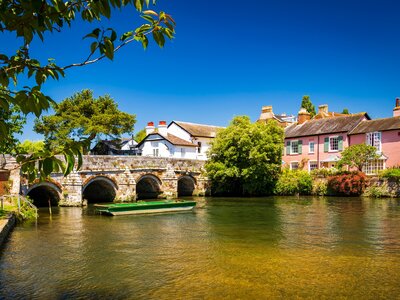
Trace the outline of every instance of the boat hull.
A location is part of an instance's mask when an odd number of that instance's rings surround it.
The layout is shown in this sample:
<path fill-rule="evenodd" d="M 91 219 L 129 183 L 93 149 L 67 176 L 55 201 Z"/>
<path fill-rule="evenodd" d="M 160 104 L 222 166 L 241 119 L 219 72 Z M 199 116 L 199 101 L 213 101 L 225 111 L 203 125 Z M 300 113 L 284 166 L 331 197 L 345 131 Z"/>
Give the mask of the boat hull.
<path fill-rule="evenodd" d="M 124 215 L 151 214 L 155 214 L 174 212 L 181 212 L 188 211 L 192 210 L 195 206 L 197 202 L 189 201 L 176 202 L 174 201 L 157 201 L 153 202 L 148 202 L 127 204 L 125 203 L 120 204 L 100 205 L 95 205 L 97 211 L 101 213 L 115 216 Z"/>

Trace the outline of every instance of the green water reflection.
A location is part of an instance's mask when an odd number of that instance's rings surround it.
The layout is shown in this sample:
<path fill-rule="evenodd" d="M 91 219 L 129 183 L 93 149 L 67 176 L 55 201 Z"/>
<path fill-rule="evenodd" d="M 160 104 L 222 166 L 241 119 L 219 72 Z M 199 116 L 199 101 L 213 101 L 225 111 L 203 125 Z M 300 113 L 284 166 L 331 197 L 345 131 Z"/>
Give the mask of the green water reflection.
<path fill-rule="evenodd" d="M 13 232 L 0 257 L 0 299 L 16 299 L 20 298 L 39 299 L 96 299 L 100 298 L 121 299 L 220 299 L 321 298 L 394 299 L 400 296 L 400 201 L 347 198 L 276 198 L 258 199 L 226 199 L 218 198 L 198 199 L 199 207 L 194 212 L 145 216 L 106 217 L 94 214 L 92 209 L 68 208 L 53 209 L 53 217 L 49 217 L 45 210 L 41 211 L 38 225 L 19 227 Z"/>

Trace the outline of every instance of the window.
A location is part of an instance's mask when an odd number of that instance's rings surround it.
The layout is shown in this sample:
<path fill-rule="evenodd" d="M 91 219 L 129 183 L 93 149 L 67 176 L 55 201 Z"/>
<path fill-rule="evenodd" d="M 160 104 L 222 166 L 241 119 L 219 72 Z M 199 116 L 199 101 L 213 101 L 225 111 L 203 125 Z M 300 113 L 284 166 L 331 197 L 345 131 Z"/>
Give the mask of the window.
<path fill-rule="evenodd" d="M 290 153 L 293 154 L 297 154 L 299 153 L 298 148 L 299 148 L 298 145 L 298 141 L 291 141 L 291 149 Z"/>
<path fill-rule="evenodd" d="M 184 158 L 185 156 L 185 151 L 186 153 L 185 148 L 181 148 L 181 157 Z"/>
<path fill-rule="evenodd" d="M 157 148 L 155 149 L 153 149 L 153 155 L 154 157 L 158 157 L 159 155 L 159 149 Z"/>
<path fill-rule="evenodd" d="M 290 165 L 291 170 L 296 170 L 300 167 L 299 166 L 298 162 L 291 162 Z"/>
<path fill-rule="evenodd" d="M 381 132 L 372 132 L 366 134 L 366 144 L 369 145 L 374 146 L 377 150 L 379 153 L 381 150 Z"/>
<path fill-rule="evenodd" d="M 339 151 L 339 137 L 330 137 L 329 140 L 329 151 Z"/>
<path fill-rule="evenodd" d="M 202 143 L 200 142 L 198 142 L 198 153 L 201 153 L 201 149 Z"/>
<path fill-rule="evenodd" d="M 370 175 L 378 174 L 378 172 L 385 169 L 385 161 L 382 159 L 378 159 L 376 160 L 372 160 L 367 163 L 364 167 L 363 170 L 365 174 Z"/>
<path fill-rule="evenodd" d="M 310 143 L 309 141 L 309 153 L 314 153 L 315 151 L 315 142 L 311 141 Z"/>
<path fill-rule="evenodd" d="M 312 171 L 318 168 L 318 164 L 317 161 L 309 161 L 309 171 Z"/>

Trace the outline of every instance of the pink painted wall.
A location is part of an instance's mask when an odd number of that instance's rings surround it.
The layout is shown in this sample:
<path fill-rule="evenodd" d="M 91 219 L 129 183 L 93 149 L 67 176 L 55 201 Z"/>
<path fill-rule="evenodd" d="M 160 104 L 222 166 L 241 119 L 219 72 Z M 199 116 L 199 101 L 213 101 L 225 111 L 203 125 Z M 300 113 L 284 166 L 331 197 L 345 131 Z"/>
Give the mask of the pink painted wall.
<path fill-rule="evenodd" d="M 348 142 L 349 140 L 346 133 L 335 133 L 337 134 L 320 135 L 318 143 L 318 136 L 312 136 L 297 138 L 285 138 L 285 148 L 283 157 L 283 161 L 285 162 L 284 166 L 290 165 L 291 162 L 300 162 L 304 159 L 308 159 L 308 161 L 316 161 L 320 162 L 322 160 L 326 159 L 332 155 L 336 156 L 340 156 L 341 151 L 324 152 L 324 141 L 325 137 L 329 137 L 342 136 L 343 138 L 343 149 L 349 146 Z M 302 154 L 286 154 L 286 147 L 287 141 L 291 141 L 293 140 L 302 140 L 303 144 L 302 150 Z M 314 140 L 315 144 L 315 153 L 313 154 L 309 153 L 309 142 Z M 319 157 L 317 156 L 319 152 Z M 306 167 L 303 169 L 307 169 Z"/>
<path fill-rule="evenodd" d="M 396 166 L 400 166 L 400 130 L 393 130 L 389 131 L 382 131 L 382 153 L 388 158 L 386 162 L 386 168 L 388 168 Z M 350 136 L 350 145 L 365 143 L 366 141 L 366 134 L 359 134 Z"/>

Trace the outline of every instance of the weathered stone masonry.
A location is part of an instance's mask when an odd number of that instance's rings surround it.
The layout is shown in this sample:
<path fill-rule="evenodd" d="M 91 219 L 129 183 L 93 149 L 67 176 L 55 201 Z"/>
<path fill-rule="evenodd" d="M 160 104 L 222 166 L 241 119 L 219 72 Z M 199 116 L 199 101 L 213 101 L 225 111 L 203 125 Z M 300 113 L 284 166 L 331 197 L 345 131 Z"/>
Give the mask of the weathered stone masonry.
<path fill-rule="evenodd" d="M 91 184 L 96 183 L 98 187 L 98 194 L 105 193 L 104 195 L 112 197 L 114 202 L 124 202 L 135 201 L 137 198 L 137 187 L 139 183 L 151 192 L 156 192 L 158 198 L 173 198 L 178 196 L 178 181 L 193 183 L 192 195 L 204 195 L 208 194 L 209 188 L 209 182 L 204 173 L 204 161 L 183 159 L 148 157 L 132 156 L 84 156 L 84 162 L 82 168 L 78 171 L 73 172 L 66 177 L 61 174 L 52 174 L 51 179 L 47 182 L 29 184 L 22 179 L 20 185 L 22 194 L 26 195 L 38 187 L 45 188 L 55 197 L 59 199 L 59 205 L 64 206 L 80 206 L 85 204 L 84 196 L 90 188 L 88 188 Z"/>

